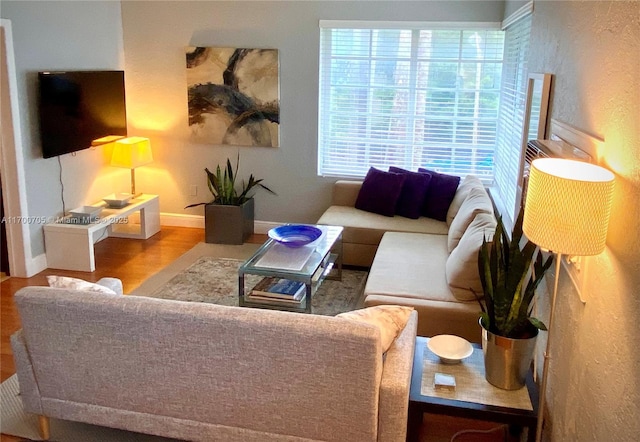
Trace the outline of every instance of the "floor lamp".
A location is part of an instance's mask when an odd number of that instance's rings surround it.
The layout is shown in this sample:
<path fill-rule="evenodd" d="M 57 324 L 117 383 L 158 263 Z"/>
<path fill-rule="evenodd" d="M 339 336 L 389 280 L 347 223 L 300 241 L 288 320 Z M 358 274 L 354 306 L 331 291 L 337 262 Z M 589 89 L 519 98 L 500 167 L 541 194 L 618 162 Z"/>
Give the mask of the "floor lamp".
<path fill-rule="evenodd" d="M 111 160 L 111 165 L 117 167 L 127 168 L 131 170 L 131 194 L 134 198 L 137 196 L 135 186 L 135 168 L 151 163 L 153 160 L 149 139 L 142 137 L 128 137 L 116 141 L 114 147 Z"/>
<path fill-rule="evenodd" d="M 547 339 L 540 392 L 536 440 L 541 441 L 550 354 L 549 355 L 554 313 L 562 255 L 585 256 L 598 254 L 604 251 L 611 208 L 614 182 L 613 173 L 599 166 L 588 163 L 563 159 L 541 158 L 533 161 L 531 166 L 524 212 L 523 230 L 527 238 L 539 246 L 556 254 L 554 289 L 551 300 Z"/>

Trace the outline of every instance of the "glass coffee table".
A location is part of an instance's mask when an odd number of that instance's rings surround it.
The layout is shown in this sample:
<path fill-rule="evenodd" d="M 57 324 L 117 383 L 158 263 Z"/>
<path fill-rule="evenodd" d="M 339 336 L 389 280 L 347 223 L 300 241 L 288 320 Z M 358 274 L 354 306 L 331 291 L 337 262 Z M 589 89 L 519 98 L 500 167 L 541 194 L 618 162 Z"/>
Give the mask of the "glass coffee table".
<path fill-rule="evenodd" d="M 342 276 L 342 237 L 343 227 L 337 226 L 315 225 L 323 232 L 321 237 L 309 245 L 298 247 L 288 247 L 270 238 L 246 261 L 241 265 L 238 271 L 239 283 L 239 305 L 243 307 L 252 307 L 311 313 L 311 299 L 324 280 L 328 278 L 340 280 Z M 275 277 L 302 282 L 305 287 L 305 293 L 300 302 L 279 301 L 275 299 L 250 299 L 251 287 L 246 287 L 245 275 L 256 275 L 264 277 Z"/>

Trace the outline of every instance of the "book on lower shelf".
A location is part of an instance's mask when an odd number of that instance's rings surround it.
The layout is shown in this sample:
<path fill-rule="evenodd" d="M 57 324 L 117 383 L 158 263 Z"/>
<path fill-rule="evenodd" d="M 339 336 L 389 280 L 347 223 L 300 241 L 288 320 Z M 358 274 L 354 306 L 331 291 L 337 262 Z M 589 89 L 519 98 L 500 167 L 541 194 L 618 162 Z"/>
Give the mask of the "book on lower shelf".
<path fill-rule="evenodd" d="M 262 300 L 273 300 L 289 302 L 295 302 L 299 303 L 304 297 L 306 290 L 305 283 L 298 281 L 294 281 L 282 278 L 272 277 L 266 277 L 256 284 L 249 294 L 249 299 Z"/>
<path fill-rule="evenodd" d="M 288 305 L 299 306 L 303 304 L 304 298 L 303 294 L 299 299 L 295 299 L 291 298 L 290 299 L 276 298 L 272 297 L 250 294 L 246 297 L 248 301 L 266 302 L 270 303 L 274 303 L 282 305 Z"/>

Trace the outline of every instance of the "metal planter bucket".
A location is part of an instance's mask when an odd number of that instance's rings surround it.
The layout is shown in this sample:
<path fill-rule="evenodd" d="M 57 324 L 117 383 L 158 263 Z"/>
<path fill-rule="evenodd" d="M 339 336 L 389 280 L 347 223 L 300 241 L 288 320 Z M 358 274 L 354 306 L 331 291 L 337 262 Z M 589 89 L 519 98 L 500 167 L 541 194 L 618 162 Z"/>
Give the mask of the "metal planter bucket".
<path fill-rule="evenodd" d="M 525 384 L 526 376 L 532 362 L 534 353 L 537 336 L 537 329 L 535 336 L 525 339 L 513 339 L 494 334 L 485 329 L 480 321 L 482 329 L 482 345 L 484 357 L 485 372 L 485 376 L 488 382 L 499 388 L 509 390 L 516 390 L 522 388 Z"/>

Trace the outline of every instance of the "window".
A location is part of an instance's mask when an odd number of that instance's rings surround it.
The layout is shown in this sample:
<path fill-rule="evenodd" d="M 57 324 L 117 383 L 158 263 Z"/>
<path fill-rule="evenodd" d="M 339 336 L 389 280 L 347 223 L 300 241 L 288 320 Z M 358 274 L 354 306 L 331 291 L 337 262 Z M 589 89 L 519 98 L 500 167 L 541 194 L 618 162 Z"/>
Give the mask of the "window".
<path fill-rule="evenodd" d="M 424 167 L 455 175 L 476 174 L 487 183 L 492 183 L 503 57 L 504 32 L 491 25 L 475 28 L 456 25 L 448 28 L 432 25 L 398 27 L 391 24 L 386 28 L 377 24 L 373 30 L 370 23 L 321 22 L 319 126 L 319 175 L 363 177 L 370 166 L 384 168 L 393 165 L 413 170 Z"/>
<path fill-rule="evenodd" d="M 524 120 L 528 78 L 529 41 L 531 25 L 531 16 L 530 11 L 506 27 L 504 66 L 503 70 L 497 140 L 495 159 L 495 177 L 491 192 L 492 196 L 509 232 L 519 210 L 518 188 L 521 179 L 522 135 Z"/>

